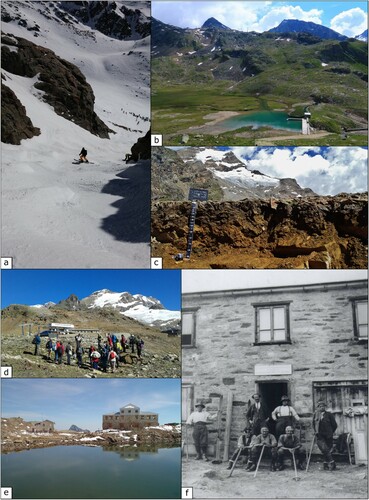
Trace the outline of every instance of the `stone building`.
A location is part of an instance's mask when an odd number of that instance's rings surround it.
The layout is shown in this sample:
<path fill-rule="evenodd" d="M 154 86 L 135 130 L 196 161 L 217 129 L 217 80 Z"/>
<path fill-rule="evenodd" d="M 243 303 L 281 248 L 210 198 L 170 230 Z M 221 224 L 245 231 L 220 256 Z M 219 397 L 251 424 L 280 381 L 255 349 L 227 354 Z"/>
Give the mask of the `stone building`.
<path fill-rule="evenodd" d="M 54 426 L 54 422 L 53 422 L 49 420 L 43 420 L 45 421 L 35 422 L 31 422 L 31 432 L 53 432 L 55 431 Z"/>
<path fill-rule="evenodd" d="M 259 392 L 270 412 L 280 404 L 282 395 L 287 395 L 301 419 L 302 427 L 300 438 L 309 447 L 313 437 L 312 418 L 318 400 L 324 400 L 338 423 L 337 434 L 350 433 L 357 457 L 366 457 L 368 392 L 367 387 L 367 279 L 343 282 L 261 288 L 213 292 L 182 293 L 182 418 L 184 422 L 198 400 L 204 401 L 209 412 L 216 412 L 220 407 L 221 423 L 221 438 L 231 453 L 235 449 L 237 439 L 246 423 L 245 414 L 255 392 Z M 213 450 L 218 431 L 215 422 L 209 426 L 210 454 Z"/>
<path fill-rule="evenodd" d="M 159 425 L 158 420 L 158 413 L 141 412 L 139 407 L 132 404 L 128 404 L 121 408 L 119 412 L 103 415 L 102 429 L 123 429 L 128 430 L 134 428 L 153 426 Z"/>

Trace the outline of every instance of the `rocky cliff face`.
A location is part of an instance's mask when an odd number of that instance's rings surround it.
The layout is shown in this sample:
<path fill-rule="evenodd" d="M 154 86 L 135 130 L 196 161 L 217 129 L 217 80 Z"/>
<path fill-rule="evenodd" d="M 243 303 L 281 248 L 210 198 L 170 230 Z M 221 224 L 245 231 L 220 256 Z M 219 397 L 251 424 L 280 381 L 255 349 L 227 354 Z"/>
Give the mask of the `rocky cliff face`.
<path fill-rule="evenodd" d="M 19 100 L 13 91 L 5 85 L 2 80 L 1 91 L 1 142 L 19 145 L 22 139 L 28 139 L 34 136 L 40 135 L 40 129 L 34 126 L 32 122 L 26 113 L 26 109 Z M 6 81 L 5 76 L 4 79 Z"/>
<path fill-rule="evenodd" d="M 138 39 L 150 35 L 150 22 L 138 9 L 134 9 L 124 5 L 119 5 L 113 1 L 97 1 L 93 2 L 85 1 L 67 2 L 58 2 L 60 5 L 59 15 L 68 18 L 68 14 L 72 15 L 77 20 L 98 30 L 107 36 L 117 38 L 121 40 L 132 39 Z M 149 2 L 147 3 L 149 9 Z"/>
<path fill-rule="evenodd" d="M 38 97 L 52 106 L 57 114 L 73 122 L 101 138 L 108 138 L 111 131 L 94 112 L 94 105 L 95 99 L 93 91 L 82 72 L 74 65 L 57 56 L 53 51 L 35 44 L 25 39 L 13 36 L 2 36 L 2 68 L 9 73 L 30 78 L 37 78 L 33 86 Z M 12 111 L 7 105 L 4 112 L 8 113 Z M 23 130 L 27 121 L 25 117 L 22 122 Z M 12 141 L 11 137 L 7 139 Z"/>
<path fill-rule="evenodd" d="M 368 229 L 367 192 L 358 194 L 342 194 L 332 197 L 316 197 L 264 201 L 246 200 L 235 202 L 215 202 L 199 203 L 195 224 L 192 256 L 190 260 L 185 260 L 178 263 L 172 259 L 178 253 L 185 253 L 187 244 L 188 222 L 190 203 L 171 202 L 154 204 L 152 211 L 152 255 L 164 258 L 164 267 L 203 268 L 318 268 L 326 269 L 361 268 L 367 267 L 367 233 Z"/>

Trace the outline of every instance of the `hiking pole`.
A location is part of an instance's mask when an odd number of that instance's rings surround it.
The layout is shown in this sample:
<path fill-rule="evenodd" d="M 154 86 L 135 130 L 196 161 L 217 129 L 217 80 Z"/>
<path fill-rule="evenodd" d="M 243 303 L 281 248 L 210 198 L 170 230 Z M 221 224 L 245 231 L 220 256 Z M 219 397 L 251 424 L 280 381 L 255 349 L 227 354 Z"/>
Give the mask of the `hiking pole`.
<path fill-rule="evenodd" d="M 228 477 L 231 477 L 232 474 L 236 464 L 239 458 L 240 454 L 242 450 L 242 448 L 239 448 L 238 452 L 234 461 Z"/>
<path fill-rule="evenodd" d="M 263 445 L 262 448 L 259 459 L 257 465 L 254 476 L 254 478 L 256 477 L 258 470 L 262 457 L 264 451 L 265 445 Z"/>
<path fill-rule="evenodd" d="M 295 473 L 295 477 L 293 478 L 295 481 L 299 481 L 300 479 L 297 474 L 297 469 L 295 455 L 295 449 L 290 449 L 290 451 L 292 454 L 294 466 Z"/>
<path fill-rule="evenodd" d="M 311 457 L 314 444 L 315 443 L 316 435 L 314 434 L 313 440 L 311 445 L 309 454 L 307 463 L 306 467 L 306 471 L 307 473 L 308 469 L 310 462 Z"/>

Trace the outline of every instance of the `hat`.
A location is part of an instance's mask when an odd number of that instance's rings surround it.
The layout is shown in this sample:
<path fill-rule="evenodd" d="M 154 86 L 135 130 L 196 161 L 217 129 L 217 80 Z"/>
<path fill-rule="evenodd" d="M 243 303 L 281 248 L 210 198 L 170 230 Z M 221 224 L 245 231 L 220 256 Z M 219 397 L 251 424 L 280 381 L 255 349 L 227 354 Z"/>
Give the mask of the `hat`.
<path fill-rule="evenodd" d="M 321 400 L 317 402 L 317 406 L 318 406 L 322 405 L 327 406 L 325 402 L 326 401 Z"/>
<path fill-rule="evenodd" d="M 286 401 L 284 400 L 289 401 L 290 401 L 289 397 L 285 395 L 281 397 L 281 402 Z"/>
<path fill-rule="evenodd" d="M 258 393 L 254 393 L 252 396 L 253 399 L 255 399 L 254 396 L 258 396 L 260 399 L 260 394 Z"/>
<path fill-rule="evenodd" d="M 202 406 L 200 407 L 205 408 L 205 406 L 202 402 L 198 402 L 200 403 L 195 404 L 195 407 L 199 407 Z"/>

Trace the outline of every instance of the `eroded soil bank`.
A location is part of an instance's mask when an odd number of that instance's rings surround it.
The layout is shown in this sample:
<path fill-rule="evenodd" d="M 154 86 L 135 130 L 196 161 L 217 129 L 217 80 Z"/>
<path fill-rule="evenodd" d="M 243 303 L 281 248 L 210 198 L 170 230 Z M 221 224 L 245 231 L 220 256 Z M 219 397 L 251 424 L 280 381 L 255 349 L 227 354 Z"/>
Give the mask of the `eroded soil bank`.
<path fill-rule="evenodd" d="M 190 209 L 190 202 L 158 202 L 152 206 L 152 256 L 163 257 L 163 266 L 167 268 L 245 268 L 250 269 L 269 268 L 353 269 L 367 267 L 367 242 L 368 230 L 367 193 L 347 194 L 343 193 L 336 196 L 318 196 L 305 199 L 299 198 L 283 200 L 243 200 L 235 202 L 211 202 L 199 203 L 195 223 L 192 254 L 189 260 L 176 261 L 173 257 L 179 253 L 186 254 Z"/>

